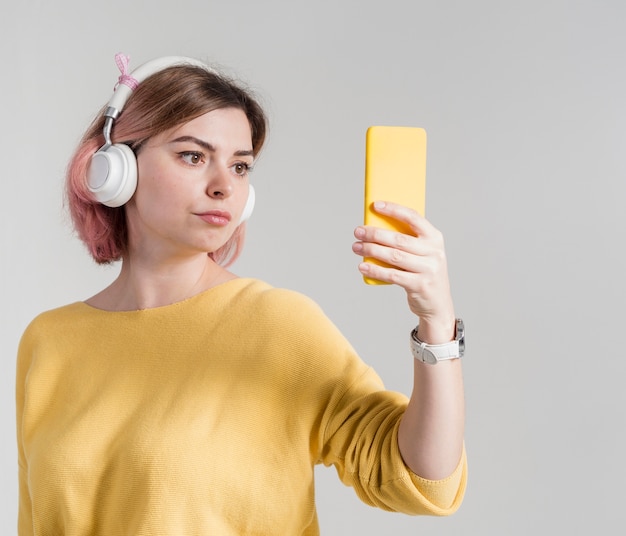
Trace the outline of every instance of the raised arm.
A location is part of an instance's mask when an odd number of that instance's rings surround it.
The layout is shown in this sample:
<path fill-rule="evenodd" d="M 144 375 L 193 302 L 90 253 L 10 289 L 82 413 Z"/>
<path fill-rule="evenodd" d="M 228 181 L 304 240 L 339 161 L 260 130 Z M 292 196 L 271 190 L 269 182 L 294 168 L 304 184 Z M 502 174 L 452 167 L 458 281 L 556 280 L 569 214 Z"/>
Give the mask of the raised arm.
<path fill-rule="evenodd" d="M 408 224 L 412 234 L 403 234 L 378 228 L 362 226 L 355 230 L 356 241 L 352 250 L 359 255 L 375 258 L 393 267 L 384 267 L 366 262 L 359 264 L 359 270 L 369 277 L 397 285 L 405 289 L 410 309 L 420 319 L 416 335 L 418 340 L 429 345 L 449 343 L 455 339 L 456 333 L 455 313 L 449 284 L 443 235 L 417 212 L 397 204 L 378 202 L 374 205 L 376 212 Z M 464 402 L 461 359 L 451 359 L 429 364 L 414 358 L 414 385 L 409 404 L 401 423 L 398 439 L 400 451 L 406 464 L 417 475 L 430 480 L 440 480 L 450 475 L 458 465 L 463 451 L 464 425 Z"/>

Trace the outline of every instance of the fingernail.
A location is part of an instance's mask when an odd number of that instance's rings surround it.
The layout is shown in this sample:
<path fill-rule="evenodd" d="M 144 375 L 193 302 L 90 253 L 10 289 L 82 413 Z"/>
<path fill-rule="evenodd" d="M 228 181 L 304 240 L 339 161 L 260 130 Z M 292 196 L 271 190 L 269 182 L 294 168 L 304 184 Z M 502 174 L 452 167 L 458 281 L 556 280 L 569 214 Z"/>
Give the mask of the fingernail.
<path fill-rule="evenodd" d="M 363 244 L 359 242 L 353 244 L 353 251 L 357 253 L 360 253 L 363 249 Z"/>
<path fill-rule="evenodd" d="M 374 203 L 374 208 L 378 210 L 379 209 L 384 209 L 386 205 L 386 203 L 382 201 L 377 201 L 375 202 Z"/>
<path fill-rule="evenodd" d="M 364 229 L 361 227 L 357 227 L 354 233 L 357 238 L 363 238 L 365 235 L 365 229 Z"/>

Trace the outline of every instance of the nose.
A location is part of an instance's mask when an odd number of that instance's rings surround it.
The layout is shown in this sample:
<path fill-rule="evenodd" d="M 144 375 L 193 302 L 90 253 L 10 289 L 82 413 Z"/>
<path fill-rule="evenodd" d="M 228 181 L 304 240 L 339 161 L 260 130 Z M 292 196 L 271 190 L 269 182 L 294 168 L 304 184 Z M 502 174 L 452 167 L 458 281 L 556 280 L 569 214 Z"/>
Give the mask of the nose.
<path fill-rule="evenodd" d="M 232 179 L 229 175 L 229 170 L 220 168 L 219 168 L 213 170 L 209 178 L 206 191 L 208 196 L 219 199 L 229 197 L 233 191 Z"/>

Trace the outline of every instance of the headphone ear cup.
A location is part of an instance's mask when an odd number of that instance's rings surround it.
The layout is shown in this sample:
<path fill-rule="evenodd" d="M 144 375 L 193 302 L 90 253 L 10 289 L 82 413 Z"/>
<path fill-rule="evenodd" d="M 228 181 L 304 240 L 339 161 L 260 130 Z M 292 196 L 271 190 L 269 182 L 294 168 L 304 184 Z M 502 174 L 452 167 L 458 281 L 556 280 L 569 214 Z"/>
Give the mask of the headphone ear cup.
<path fill-rule="evenodd" d="M 240 218 L 239 223 L 240 224 L 248 220 L 252 213 L 254 208 L 255 202 L 255 192 L 254 187 L 250 184 L 249 186 L 248 197 L 242 213 Z"/>
<path fill-rule="evenodd" d="M 92 157 L 87 174 L 87 182 L 88 188 L 98 202 L 110 207 L 120 207 L 130 200 L 136 189 L 137 183 L 137 162 L 134 152 L 125 144 L 115 144 L 103 149 L 98 150 Z"/>

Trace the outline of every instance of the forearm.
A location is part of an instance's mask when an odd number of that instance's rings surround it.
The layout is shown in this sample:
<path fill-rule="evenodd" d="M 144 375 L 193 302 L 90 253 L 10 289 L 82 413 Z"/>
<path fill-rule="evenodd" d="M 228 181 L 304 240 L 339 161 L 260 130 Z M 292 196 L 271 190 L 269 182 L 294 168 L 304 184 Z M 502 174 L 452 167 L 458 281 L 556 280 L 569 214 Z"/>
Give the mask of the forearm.
<path fill-rule="evenodd" d="M 414 386 L 410 401 L 400 426 L 398 438 L 400 451 L 405 462 L 415 474 L 430 480 L 440 480 L 450 475 L 458 465 L 462 454 L 464 433 L 464 401 L 461 359 L 454 359 L 431 365 L 414 360 Z M 426 325 L 420 325 L 419 339 L 435 344 L 451 340 L 451 336 L 430 331 Z"/>

